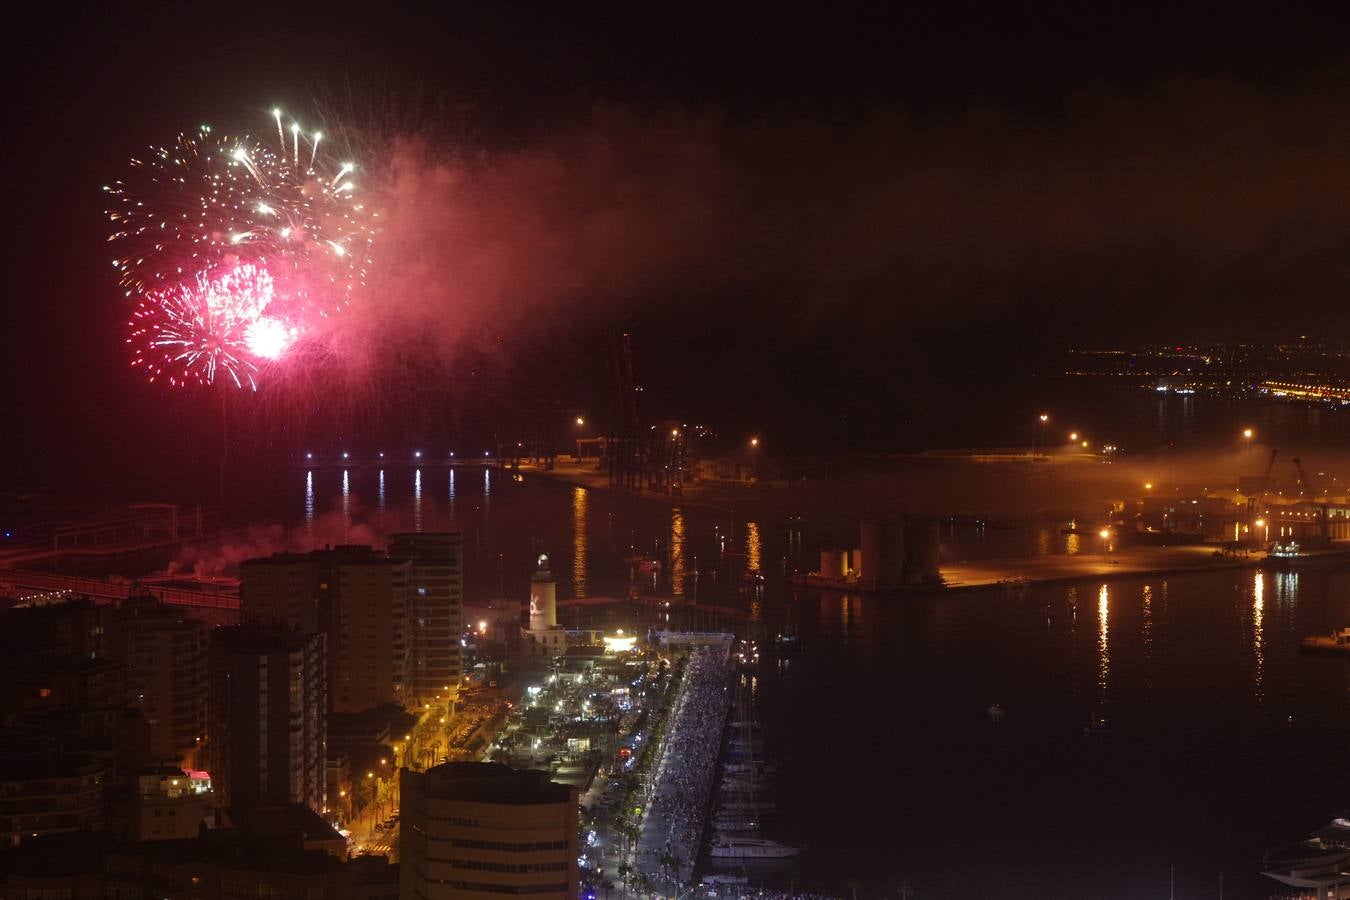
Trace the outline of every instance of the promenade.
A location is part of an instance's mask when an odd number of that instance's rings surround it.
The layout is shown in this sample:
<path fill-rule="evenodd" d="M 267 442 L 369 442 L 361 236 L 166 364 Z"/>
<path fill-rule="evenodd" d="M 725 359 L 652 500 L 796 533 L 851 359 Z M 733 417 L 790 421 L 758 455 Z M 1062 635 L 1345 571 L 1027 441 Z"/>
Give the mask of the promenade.
<path fill-rule="evenodd" d="M 698 858 L 709 801 L 715 784 L 722 734 L 730 704 L 730 661 L 724 646 L 706 646 L 693 649 L 677 698 L 670 713 L 632 861 L 652 884 L 669 888 L 670 895 L 677 895 L 690 878 Z"/>

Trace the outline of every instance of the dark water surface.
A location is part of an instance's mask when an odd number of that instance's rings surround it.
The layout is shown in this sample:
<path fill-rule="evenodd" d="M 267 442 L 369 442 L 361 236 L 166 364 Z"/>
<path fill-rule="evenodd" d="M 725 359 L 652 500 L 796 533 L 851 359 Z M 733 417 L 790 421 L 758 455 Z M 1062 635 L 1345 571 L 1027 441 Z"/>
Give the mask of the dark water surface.
<path fill-rule="evenodd" d="M 1298 638 L 1350 624 L 1350 566 L 1289 573 L 1232 571 L 935 597 L 877 598 L 819 594 L 786 586 L 784 565 L 814 558 L 818 534 L 840 526 L 806 518 L 799 540 L 784 521 L 757 521 L 751 509 L 731 514 L 689 509 L 480 468 L 348 472 L 315 469 L 287 492 L 293 535 L 312 542 L 374 539 L 399 528 L 459 528 L 465 535 L 469 600 L 500 594 L 525 599 L 535 553 L 551 554 L 560 596 L 624 596 L 632 589 L 739 609 L 743 617 L 697 619 L 768 637 L 787 627 L 801 634 L 802 651 L 792 659 L 765 661 L 755 683 L 769 754 L 780 762 L 773 836 L 807 846 L 795 870 L 750 874 L 844 895 L 850 878 L 861 882 L 860 896 L 893 896 L 906 880 L 917 897 L 1166 897 L 1170 866 L 1176 866 L 1176 897 L 1216 896 L 1222 872 L 1225 897 L 1265 897 L 1279 886 L 1259 876 L 1261 854 L 1271 846 L 1300 838 L 1350 803 L 1350 662 L 1299 655 Z M 1048 522 L 1004 538 L 960 530 L 943 535 L 952 556 L 988 555 L 1007 546 L 1063 552 L 1057 526 Z M 634 585 L 624 558 L 631 546 L 662 558 L 666 570 Z M 768 577 L 762 596 L 746 594 L 738 574 L 749 563 Z M 1110 735 L 1090 738 L 1082 732 L 1094 713 L 1109 719 Z M 991 723 L 985 709 L 996 701 L 1008 711 L 1002 724 Z M 746 554 L 723 559 L 724 544 Z"/>

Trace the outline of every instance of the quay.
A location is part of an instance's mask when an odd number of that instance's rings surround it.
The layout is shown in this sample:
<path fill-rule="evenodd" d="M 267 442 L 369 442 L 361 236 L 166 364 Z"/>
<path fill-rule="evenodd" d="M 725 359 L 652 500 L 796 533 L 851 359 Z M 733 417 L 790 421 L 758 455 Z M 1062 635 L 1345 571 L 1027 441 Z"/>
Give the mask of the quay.
<path fill-rule="evenodd" d="M 1337 541 L 1329 549 L 1308 551 L 1296 557 L 1270 557 L 1260 553 L 1230 555 L 1214 544 L 1202 544 L 1118 549 L 1106 554 L 1100 552 L 1032 557 L 958 561 L 940 564 L 941 582 L 878 588 L 851 579 L 822 577 L 815 573 L 793 576 L 794 583 L 820 590 L 903 595 L 927 595 L 996 588 L 1015 588 L 1143 576 L 1161 576 L 1200 572 L 1262 568 L 1287 570 L 1350 561 L 1350 541 Z"/>

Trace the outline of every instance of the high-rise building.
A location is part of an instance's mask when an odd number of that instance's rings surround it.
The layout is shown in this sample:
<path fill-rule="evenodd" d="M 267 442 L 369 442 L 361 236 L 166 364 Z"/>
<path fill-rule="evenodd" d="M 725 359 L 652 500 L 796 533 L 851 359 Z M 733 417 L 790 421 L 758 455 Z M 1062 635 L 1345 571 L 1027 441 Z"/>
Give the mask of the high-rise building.
<path fill-rule="evenodd" d="M 208 706 L 208 731 L 210 772 L 221 806 L 243 808 L 299 802 L 320 813 L 325 805 L 326 726 L 325 639 L 322 634 L 310 634 L 253 624 L 217 628 L 212 636 L 210 655 L 210 698 Z"/>
<path fill-rule="evenodd" d="M 412 561 L 392 558 L 368 546 L 338 546 L 304 554 L 284 553 L 247 561 L 241 567 L 241 613 L 244 621 L 285 626 L 303 631 L 314 628 L 327 637 L 328 695 L 329 711 L 358 712 L 386 703 L 412 705 L 408 684 L 407 619 Z"/>
<path fill-rule="evenodd" d="M 110 655 L 128 664 L 127 694 L 129 706 L 139 709 L 148 721 L 151 758 L 158 763 L 196 767 L 196 756 L 206 732 L 208 625 L 186 615 L 181 608 L 164 604 L 151 597 L 134 597 L 122 604 L 115 614 L 111 627 Z"/>
<path fill-rule="evenodd" d="M 405 769 L 401 770 L 400 897 L 428 899 L 482 897 L 495 894 L 528 894 L 541 897 L 576 898 L 579 892 L 578 849 L 578 794 L 575 788 L 551 782 L 545 772 L 516 770 L 498 763 L 449 762 L 420 773 Z"/>
<path fill-rule="evenodd" d="M 390 535 L 389 557 L 397 559 L 407 559 L 411 561 L 408 625 L 407 631 L 411 674 L 411 697 L 421 703 L 439 695 L 457 692 L 462 670 L 460 641 L 463 629 L 463 556 L 462 535 L 458 533 L 402 533 Z"/>

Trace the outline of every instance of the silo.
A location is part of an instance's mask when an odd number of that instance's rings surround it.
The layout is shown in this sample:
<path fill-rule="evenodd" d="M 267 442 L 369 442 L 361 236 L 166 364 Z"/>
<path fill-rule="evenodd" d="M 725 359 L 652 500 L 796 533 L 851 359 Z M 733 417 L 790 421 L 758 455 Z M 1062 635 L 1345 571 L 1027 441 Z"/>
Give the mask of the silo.
<path fill-rule="evenodd" d="M 865 569 L 865 581 L 872 586 L 882 588 L 895 587 L 904 584 L 905 544 L 905 524 L 899 521 L 867 521 L 860 524 L 861 555 Z"/>
<path fill-rule="evenodd" d="M 836 549 L 821 549 L 820 554 L 820 573 L 823 577 L 836 579 L 845 577 L 846 573 L 847 552 Z"/>

